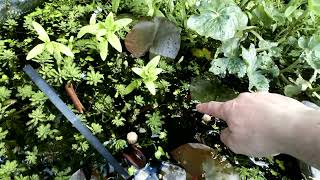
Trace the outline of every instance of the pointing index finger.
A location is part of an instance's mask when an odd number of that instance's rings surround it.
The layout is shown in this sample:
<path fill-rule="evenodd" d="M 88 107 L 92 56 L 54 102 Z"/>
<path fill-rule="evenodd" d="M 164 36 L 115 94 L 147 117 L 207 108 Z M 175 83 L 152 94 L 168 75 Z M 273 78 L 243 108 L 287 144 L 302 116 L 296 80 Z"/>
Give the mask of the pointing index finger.
<path fill-rule="evenodd" d="M 225 115 L 224 102 L 220 102 L 210 101 L 212 102 L 198 104 L 196 107 L 197 111 L 205 114 L 209 114 L 210 115 L 218 118 L 221 119 L 225 120 L 226 119 Z"/>

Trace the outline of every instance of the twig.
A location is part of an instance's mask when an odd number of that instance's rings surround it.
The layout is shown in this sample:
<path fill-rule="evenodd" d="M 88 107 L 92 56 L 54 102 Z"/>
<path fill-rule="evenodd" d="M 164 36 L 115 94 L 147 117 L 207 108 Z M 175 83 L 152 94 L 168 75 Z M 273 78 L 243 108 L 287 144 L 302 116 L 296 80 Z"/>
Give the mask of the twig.
<path fill-rule="evenodd" d="M 79 113 L 83 113 L 85 109 L 78 97 L 73 87 L 72 83 L 69 83 L 65 85 L 65 89 L 68 95 L 72 101 L 75 107 L 78 111 Z"/>

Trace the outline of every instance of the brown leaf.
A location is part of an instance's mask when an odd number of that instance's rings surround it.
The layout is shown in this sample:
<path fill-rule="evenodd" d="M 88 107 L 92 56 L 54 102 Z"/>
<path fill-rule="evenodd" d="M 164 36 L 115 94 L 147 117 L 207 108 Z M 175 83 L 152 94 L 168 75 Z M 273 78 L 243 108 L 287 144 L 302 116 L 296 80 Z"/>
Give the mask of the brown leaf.
<path fill-rule="evenodd" d="M 156 24 L 152 21 L 142 20 L 133 27 L 131 31 L 127 34 L 125 41 L 125 45 L 128 51 L 133 54 L 133 56 L 137 58 L 142 56 L 149 50 L 152 45 L 157 32 L 157 28 Z"/>
<path fill-rule="evenodd" d="M 69 83 L 65 85 L 65 89 L 68 95 L 72 101 L 75 107 L 78 111 L 79 113 L 83 113 L 85 109 L 78 97 L 74 89 L 72 84 L 70 83 Z"/>

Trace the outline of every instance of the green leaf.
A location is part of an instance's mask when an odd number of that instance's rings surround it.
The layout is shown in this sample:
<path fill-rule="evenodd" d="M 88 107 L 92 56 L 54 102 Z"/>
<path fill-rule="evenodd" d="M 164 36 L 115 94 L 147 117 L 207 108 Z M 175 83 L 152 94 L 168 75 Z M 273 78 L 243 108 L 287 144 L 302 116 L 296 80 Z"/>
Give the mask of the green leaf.
<path fill-rule="evenodd" d="M 106 40 L 104 40 L 100 42 L 98 46 L 98 47 L 100 51 L 100 56 L 102 60 L 105 60 L 107 58 L 108 54 L 108 41 Z"/>
<path fill-rule="evenodd" d="M 81 38 L 83 36 L 88 33 L 92 34 L 96 34 L 96 33 L 98 29 L 98 24 L 93 24 L 95 25 L 88 25 L 81 28 L 77 36 L 77 38 Z"/>
<path fill-rule="evenodd" d="M 244 77 L 246 73 L 247 67 L 243 60 L 239 58 L 220 58 L 212 60 L 211 64 L 211 68 L 208 70 L 211 72 L 215 74 L 215 75 L 219 75 L 223 77 L 229 72 L 231 74 L 237 75 L 240 78 Z"/>
<path fill-rule="evenodd" d="M 45 44 L 47 51 L 51 54 L 55 53 L 54 52 L 54 44 L 51 42 L 48 42 L 47 44 L 46 42 L 46 46 Z"/>
<path fill-rule="evenodd" d="M 229 61 L 228 67 L 227 69 L 230 74 L 232 74 L 236 75 L 240 78 L 243 78 L 245 76 L 246 72 L 246 67 L 247 69 L 246 65 L 242 59 L 238 58 L 230 58 Z"/>
<path fill-rule="evenodd" d="M 251 43 L 249 50 L 248 50 L 243 47 L 242 48 L 242 56 L 246 63 L 247 63 L 248 67 L 248 73 L 249 71 L 251 72 L 255 71 L 258 67 L 257 62 L 256 50 L 254 45 L 252 44 Z"/>
<path fill-rule="evenodd" d="M 221 47 L 225 57 L 238 57 L 239 55 L 240 39 L 241 38 L 234 37 L 236 38 L 232 38 L 222 42 L 222 46 Z"/>
<path fill-rule="evenodd" d="M 115 13 L 117 13 L 118 7 L 119 9 L 120 1 L 122 0 L 112 0 L 112 11 Z"/>
<path fill-rule="evenodd" d="M 146 69 L 156 68 L 159 63 L 159 62 L 161 58 L 161 56 L 157 56 L 155 57 L 146 65 Z"/>
<path fill-rule="evenodd" d="M 249 79 L 249 90 L 252 91 L 256 90 L 257 91 L 268 91 L 269 89 L 269 80 L 258 71 L 254 71 L 256 72 L 249 73 L 247 74 Z"/>
<path fill-rule="evenodd" d="M 309 10 L 315 14 L 319 16 L 320 16 L 320 0 L 308 0 Z"/>
<path fill-rule="evenodd" d="M 106 18 L 105 23 L 106 27 L 111 26 L 115 25 L 114 24 L 114 17 L 112 12 L 110 12 Z"/>
<path fill-rule="evenodd" d="M 54 45 L 57 51 L 62 53 L 66 55 L 66 56 L 73 57 L 74 57 L 74 55 L 69 47 L 65 45 L 60 43 L 54 42 Z"/>
<path fill-rule="evenodd" d="M 144 81 L 144 83 L 149 91 L 150 91 L 151 94 L 154 95 L 156 94 L 156 87 L 154 82 L 152 81 Z"/>
<path fill-rule="evenodd" d="M 287 85 L 286 87 L 285 85 L 284 94 L 289 97 L 293 97 L 301 93 L 302 91 L 301 86 L 295 85 Z"/>
<path fill-rule="evenodd" d="M 38 34 L 39 36 L 38 38 L 44 42 L 50 42 L 50 39 L 47 33 L 42 26 L 38 23 L 34 21 L 33 20 L 32 24 L 34 28 Z"/>
<path fill-rule="evenodd" d="M 307 63 L 315 70 L 320 72 L 320 56 L 318 55 L 317 55 L 315 51 L 310 51 L 312 52 L 308 52 L 304 53 L 304 57 L 303 55 L 304 61 L 305 59 Z"/>
<path fill-rule="evenodd" d="M 206 0 L 201 0 L 199 9 L 200 11 L 200 15 L 193 15 L 188 19 L 187 23 L 187 27 L 195 31 L 200 35 L 213 38 L 217 40 L 224 41 L 228 39 L 233 38 L 238 30 L 240 30 L 246 26 L 248 22 L 248 19 L 245 13 L 243 13 L 239 7 L 231 1 L 219 0 L 210 1 Z"/>
<path fill-rule="evenodd" d="M 143 72 L 142 68 L 132 68 L 132 71 L 141 77 L 142 76 L 142 72 Z"/>
<path fill-rule="evenodd" d="M 124 95 L 130 94 L 133 90 L 134 90 L 138 88 L 141 84 L 141 82 L 137 80 L 135 80 L 132 82 L 125 88 L 123 96 Z"/>
<path fill-rule="evenodd" d="M 108 41 L 111 45 L 112 46 L 119 52 L 122 52 L 122 48 L 121 43 L 118 37 L 113 33 L 108 33 L 107 41 L 108 39 Z"/>
<path fill-rule="evenodd" d="M 43 52 L 45 48 L 45 44 L 43 43 L 44 44 L 39 44 L 32 49 L 28 54 L 26 59 L 29 60 L 37 56 L 38 55 L 39 55 Z"/>
<path fill-rule="evenodd" d="M 132 22 L 132 19 L 128 18 L 124 18 L 122 19 L 116 20 L 115 23 L 117 27 L 117 30 L 119 30 L 124 27 L 128 25 Z"/>
<path fill-rule="evenodd" d="M 93 13 L 90 19 L 89 24 L 91 25 L 95 25 L 96 24 L 96 20 L 97 14 L 95 13 Z"/>
<path fill-rule="evenodd" d="M 257 55 L 255 47 L 253 44 L 251 44 L 249 49 L 248 50 L 242 47 L 242 56 L 247 65 L 247 75 L 249 79 L 249 90 L 252 91 L 256 90 L 259 91 L 268 91 L 269 87 L 269 80 L 264 76 L 263 76 L 261 71 L 258 71 L 259 66 L 261 65 L 257 60 Z"/>
<path fill-rule="evenodd" d="M 206 78 L 198 77 L 191 81 L 190 89 L 193 101 L 194 100 L 196 100 L 201 102 L 218 101 L 227 101 L 237 97 L 238 94 L 239 93 L 222 84 L 219 80 L 214 78 L 210 78 L 210 80 L 203 80 Z"/>
<path fill-rule="evenodd" d="M 215 74 L 215 75 L 219 75 L 223 77 L 227 74 L 227 69 L 229 62 L 229 58 L 220 58 L 212 60 L 211 64 L 211 68 L 208 70 L 211 72 Z"/>

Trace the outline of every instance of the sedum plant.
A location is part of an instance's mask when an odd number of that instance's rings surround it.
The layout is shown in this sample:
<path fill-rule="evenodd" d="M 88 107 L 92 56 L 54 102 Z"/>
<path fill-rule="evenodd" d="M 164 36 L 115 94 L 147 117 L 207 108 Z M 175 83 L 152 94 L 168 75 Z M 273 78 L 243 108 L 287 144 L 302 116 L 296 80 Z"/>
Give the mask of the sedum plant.
<path fill-rule="evenodd" d="M 114 21 L 114 17 L 112 12 L 110 12 L 106 18 L 104 22 L 96 22 L 96 13 L 91 16 L 89 25 L 82 27 L 79 32 L 77 36 L 79 38 L 83 37 L 84 35 L 88 33 L 96 36 L 96 40 L 99 42 L 98 47 L 100 51 L 100 55 L 102 60 L 106 59 L 108 55 L 108 44 L 115 48 L 118 52 L 122 52 L 122 48 L 120 40 L 116 34 L 115 33 L 125 27 L 133 21 L 129 18 L 125 18 Z"/>
<path fill-rule="evenodd" d="M 29 60 L 41 54 L 45 51 L 49 52 L 52 56 L 53 54 L 55 58 L 58 62 L 58 65 L 59 63 L 62 59 L 61 53 L 67 55 L 65 56 L 74 57 L 74 55 L 70 48 L 65 45 L 58 42 L 52 41 L 50 39 L 47 33 L 42 26 L 38 23 L 34 21 L 32 23 L 34 29 L 37 33 L 39 35 L 38 38 L 44 43 L 39 44 L 32 49 L 28 54 L 27 56 L 27 60 Z"/>

